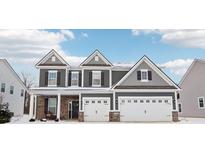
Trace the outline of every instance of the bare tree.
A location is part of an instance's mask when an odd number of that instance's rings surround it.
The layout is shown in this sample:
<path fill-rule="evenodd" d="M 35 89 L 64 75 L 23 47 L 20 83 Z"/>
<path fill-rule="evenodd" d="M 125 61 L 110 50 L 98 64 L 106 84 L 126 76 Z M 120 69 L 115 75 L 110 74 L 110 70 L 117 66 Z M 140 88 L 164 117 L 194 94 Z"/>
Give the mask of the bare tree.
<path fill-rule="evenodd" d="M 22 80 L 24 84 L 28 89 L 32 87 L 33 85 L 34 87 L 35 81 L 34 77 L 32 77 L 29 73 L 21 72 L 21 74 Z"/>

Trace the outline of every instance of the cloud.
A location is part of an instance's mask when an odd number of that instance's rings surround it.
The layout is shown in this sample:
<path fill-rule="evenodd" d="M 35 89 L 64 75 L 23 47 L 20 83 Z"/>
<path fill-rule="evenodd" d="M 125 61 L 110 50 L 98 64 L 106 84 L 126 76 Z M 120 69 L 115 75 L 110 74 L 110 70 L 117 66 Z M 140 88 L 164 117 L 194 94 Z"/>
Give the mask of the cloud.
<path fill-rule="evenodd" d="M 176 74 L 174 75 L 183 76 L 186 71 L 193 61 L 192 59 L 176 59 L 176 60 L 165 62 L 167 63 L 160 64 L 158 65 L 160 68 L 169 70 L 170 72 Z"/>
<path fill-rule="evenodd" d="M 82 38 L 83 37 L 86 37 L 87 39 L 88 35 L 88 34 L 83 32 L 84 33 L 81 33 Z"/>
<path fill-rule="evenodd" d="M 145 30 L 136 30 L 136 29 L 131 31 L 133 36 L 138 36 L 141 34 L 147 35 L 150 34 L 157 34 L 161 36 L 161 37 L 160 41 L 164 43 L 171 44 L 177 46 L 179 46 L 189 48 L 200 48 L 205 49 L 205 30 L 195 29 L 189 29 L 185 30 L 181 29 L 180 30 L 176 29 L 163 29 L 159 30 L 155 29 Z"/>
<path fill-rule="evenodd" d="M 60 44 L 65 41 L 67 41 L 75 38 L 74 34 L 69 30 L 62 30 L 57 32 L 53 32 L 44 30 L 0 30 L 0 58 L 5 58 L 12 62 L 24 64 L 32 64 L 32 65 L 38 61 L 43 56 L 52 49 L 54 49 L 62 53 L 63 53 L 63 51 Z"/>
<path fill-rule="evenodd" d="M 73 32 L 69 30 L 60 30 L 61 33 L 65 35 L 63 36 L 65 36 L 70 40 L 74 40 L 75 38 L 75 36 Z"/>
<path fill-rule="evenodd" d="M 69 64 L 69 65 L 74 66 L 78 66 L 87 58 L 85 57 L 71 56 L 66 56 L 66 59 Z"/>

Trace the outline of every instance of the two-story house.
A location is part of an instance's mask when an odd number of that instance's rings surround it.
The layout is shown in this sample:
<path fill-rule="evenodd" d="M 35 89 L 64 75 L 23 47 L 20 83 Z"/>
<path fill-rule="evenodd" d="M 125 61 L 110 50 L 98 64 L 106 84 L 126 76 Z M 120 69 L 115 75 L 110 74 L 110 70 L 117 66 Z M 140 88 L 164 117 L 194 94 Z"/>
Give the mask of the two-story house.
<path fill-rule="evenodd" d="M 68 62 L 54 50 L 51 50 L 48 54 L 41 59 L 36 65 L 39 70 L 39 87 L 33 88 L 30 91 L 31 97 L 30 114 L 30 119 L 53 119 L 62 120 L 77 119 L 80 121 L 178 121 L 178 112 L 176 94 L 180 88 L 147 57 L 145 55 L 131 68 L 115 66 L 103 55 L 97 50 L 95 51 L 82 62 L 78 67 L 70 66 Z"/>

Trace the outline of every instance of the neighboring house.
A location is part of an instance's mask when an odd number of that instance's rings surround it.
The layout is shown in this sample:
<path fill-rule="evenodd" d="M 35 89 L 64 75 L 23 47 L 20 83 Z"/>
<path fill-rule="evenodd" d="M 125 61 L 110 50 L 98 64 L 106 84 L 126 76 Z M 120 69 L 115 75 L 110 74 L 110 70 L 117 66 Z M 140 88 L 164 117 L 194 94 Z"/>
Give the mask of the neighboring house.
<path fill-rule="evenodd" d="M 13 69 L 9 63 L 4 59 L 0 59 L 0 95 L 2 98 L 2 103 L 8 103 L 10 112 L 11 112 L 15 115 L 13 116 L 21 116 L 23 115 L 24 103 L 25 98 L 25 94 L 27 90 L 22 81 L 17 74 Z"/>
<path fill-rule="evenodd" d="M 205 81 L 204 83 L 205 75 L 205 61 L 203 60 L 195 59 L 192 63 L 183 77 L 179 84 L 182 90 L 178 93 L 180 94 L 179 97 L 178 101 L 179 103 L 179 115 L 185 117 L 205 117 Z"/>
<path fill-rule="evenodd" d="M 30 111 L 30 119 L 58 119 L 62 120 L 77 119 L 80 121 L 178 121 L 178 112 L 176 94 L 180 88 L 147 57 L 143 56 L 132 68 L 128 68 L 115 66 L 97 50 L 95 51 L 77 67 L 70 66 L 64 58 L 58 54 L 55 50 L 51 50 L 48 54 L 41 59 L 36 65 L 39 70 L 39 87 L 32 88 L 30 92 L 31 96 Z"/>

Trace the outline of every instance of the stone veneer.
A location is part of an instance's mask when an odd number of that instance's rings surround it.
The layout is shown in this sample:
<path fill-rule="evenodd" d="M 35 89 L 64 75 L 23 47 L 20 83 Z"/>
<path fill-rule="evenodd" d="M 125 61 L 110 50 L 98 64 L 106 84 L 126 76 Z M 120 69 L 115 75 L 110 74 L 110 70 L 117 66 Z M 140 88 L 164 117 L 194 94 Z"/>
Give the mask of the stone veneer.
<path fill-rule="evenodd" d="M 45 97 L 43 96 L 38 96 L 37 99 L 37 108 L 36 115 L 36 119 L 40 120 L 46 117 L 44 112 L 45 110 L 44 111 L 45 103 Z"/>
<path fill-rule="evenodd" d="M 79 122 L 84 122 L 84 112 L 79 112 L 78 119 Z"/>
<path fill-rule="evenodd" d="M 112 122 L 120 122 L 120 112 L 109 112 L 109 121 Z"/>
<path fill-rule="evenodd" d="M 178 111 L 172 111 L 172 119 L 174 122 L 178 122 L 179 121 L 178 116 Z"/>

